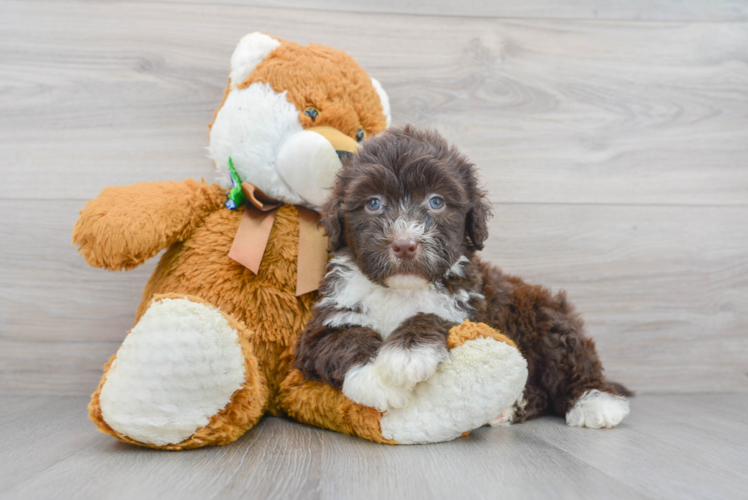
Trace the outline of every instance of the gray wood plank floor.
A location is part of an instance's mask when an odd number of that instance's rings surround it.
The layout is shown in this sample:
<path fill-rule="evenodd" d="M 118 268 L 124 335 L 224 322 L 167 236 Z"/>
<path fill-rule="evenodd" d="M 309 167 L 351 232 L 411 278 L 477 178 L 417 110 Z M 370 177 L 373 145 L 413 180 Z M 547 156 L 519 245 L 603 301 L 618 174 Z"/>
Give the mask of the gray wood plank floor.
<path fill-rule="evenodd" d="M 593 499 L 640 498 L 663 499 L 741 499 L 748 495 L 748 394 L 711 394 L 707 395 L 645 395 L 632 400 L 632 415 L 616 430 L 569 429 L 560 419 L 550 417 L 507 428 L 483 428 L 451 443 L 394 448 L 276 418 L 266 418 L 239 441 L 227 446 L 183 452 L 162 452 L 126 445 L 97 432 L 86 416 L 86 397 L 0 396 L 0 498 L 9 500 L 42 499 L 123 499 L 128 498 L 232 499 L 237 498 L 286 499 L 407 499 L 476 498 L 537 499 L 546 498 Z"/>

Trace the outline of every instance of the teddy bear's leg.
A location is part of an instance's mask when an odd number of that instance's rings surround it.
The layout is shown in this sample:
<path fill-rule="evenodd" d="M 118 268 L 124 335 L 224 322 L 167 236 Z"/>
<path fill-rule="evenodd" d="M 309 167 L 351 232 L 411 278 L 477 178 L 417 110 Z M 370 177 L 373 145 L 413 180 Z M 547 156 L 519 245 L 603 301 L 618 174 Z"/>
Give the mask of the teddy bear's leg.
<path fill-rule="evenodd" d="M 506 410 L 510 409 L 521 398 L 528 374 L 526 361 L 511 340 L 486 325 L 468 321 L 451 329 L 448 341 L 451 356 L 439 366 L 434 377 L 417 385 L 409 403 L 401 409 L 391 409 L 384 413 L 354 403 L 337 390 L 323 383 L 304 380 L 299 370 L 294 370 L 284 382 L 281 391 L 282 404 L 289 415 L 302 422 L 362 437 L 373 441 L 391 444 L 410 444 L 448 441 L 493 421 Z"/>
<path fill-rule="evenodd" d="M 249 333 L 241 323 L 197 297 L 169 294 L 156 296 L 148 309 L 125 339 L 117 353 L 105 367 L 105 373 L 89 405 L 89 416 L 100 430 L 127 442 L 162 449 L 182 449 L 231 443 L 259 421 L 267 402 L 268 391 L 247 337 Z"/>
<path fill-rule="evenodd" d="M 299 370 L 293 369 L 281 385 L 279 397 L 280 403 L 284 411 L 290 416 L 300 422 L 364 438 L 372 441 L 389 444 L 399 444 L 395 441 L 383 437 L 380 426 L 380 420 L 382 413 L 373 408 L 360 405 L 347 398 L 341 391 L 321 382 L 306 380 Z"/>
<path fill-rule="evenodd" d="M 411 400 L 407 406 L 385 412 L 380 421 L 383 436 L 403 444 L 414 444 L 447 441 L 494 421 L 504 412 L 511 409 L 517 401 L 521 400 L 528 375 L 527 362 L 510 339 L 484 324 L 467 321 L 451 329 L 448 339 L 450 358 L 440 364 L 435 375 L 431 378 L 417 385 Z"/>

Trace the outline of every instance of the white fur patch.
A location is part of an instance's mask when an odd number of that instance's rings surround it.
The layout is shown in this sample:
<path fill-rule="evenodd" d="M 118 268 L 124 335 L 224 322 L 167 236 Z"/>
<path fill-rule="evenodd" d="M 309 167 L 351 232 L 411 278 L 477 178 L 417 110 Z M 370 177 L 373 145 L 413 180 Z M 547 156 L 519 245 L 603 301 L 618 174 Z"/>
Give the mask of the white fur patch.
<path fill-rule="evenodd" d="M 330 261 L 331 269 L 328 273 L 328 277 L 334 275 L 337 279 L 331 281 L 331 289 L 325 291 L 325 296 L 319 301 L 319 307 L 330 307 L 343 310 L 332 314 L 325 320 L 324 325 L 334 327 L 346 325 L 357 325 L 371 328 L 386 338 L 405 320 L 419 313 L 432 313 L 446 320 L 460 323 L 468 318 L 470 309 L 469 301 L 471 297 L 466 291 L 453 295 L 433 284 L 421 289 L 407 290 L 384 287 L 369 280 L 359 269 L 348 255 L 336 257 Z"/>
<path fill-rule="evenodd" d="M 439 364 L 448 358 L 448 352 L 445 346 L 430 344 L 425 344 L 409 349 L 387 346 L 382 348 L 377 355 L 374 364 L 377 375 L 388 385 L 403 386 L 411 388 L 418 383 L 428 379 L 435 373 Z"/>
<path fill-rule="evenodd" d="M 386 118 L 386 124 L 388 128 L 391 123 L 391 109 L 389 99 L 387 94 L 379 81 L 372 77 L 372 83 L 379 96 L 383 109 L 384 114 Z"/>
<path fill-rule="evenodd" d="M 274 49 L 280 46 L 280 42 L 267 35 L 258 32 L 254 32 L 244 36 L 237 45 L 231 57 L 231 64 L 230 81 L 232 88 L 235 88 L 243 82 L 248 77 L 258 64 L 264 60 Z"/>
<path fill-rule="evenodd" d="M 409 220 L 403 217 L 399 217 L 385 228 L 385 234 L 392 238 L 400 236 L 411 236 L 420 242 L 434 239 L 435 235 L 434 231 L 427 231 L 425 224 L 416 220 Z"/>
<path fill-rule="evenodd" d="M 425 288 L 429 286 L 429 282 L 419 276 L 399 274 L 391 276 L 385 280 L 388 287 L 393 289 L 404 290 L 416 290 Z"/>
<path fill-rule="evenodd" d="M 470 262 L 468 258 L 464 255 L 459 257 L 457 261 L 452 265 L 445 275 L 446 278 L 454 277 L 458 277 L 462 278 L 465 277 L 464 265 Z"/>
<path fill-rule="evenodd" d="M 407 405 L 399 409 L 391 409 L 381 417 L 380 424 L 382 435 L 401 444 L 429 443 L 452 440 L 469 431 L 487 424 L 515 403 L 523 392 L 528 374 L 526 361 L 516 348 L 490 338 L 478 338 L 456 347 L 449 352 L 449 358 L 441 363 L 432 377 L 416 386 Z"/>
<path fill-rule="evenodd" d="M 183 441 L 208 424 L 209 419 L 229 403 L 234 392 L 240 389 L 245 380 L 244 359 L 237 333 L 218 310 L 186 299 L 165 299 L 153 303 L 123 342 L 108 373 L 100 394 L 100 402 L 103 418 L 110 427 L 122 434 L 143 443 L 158 445 L 174 444 Z"/>
<path fill-rule="evenodd" d="M 214 162 L 217 169 L 221 175 L 220 183 L 223 188 L 231 188 L 231 180 L 228 170 L 228 158 L 231 157 L 235 168 L 241 180 L 253 183 L 268 196 L 292 204 L 305 204 L 303 198 L 286 184 L 276 168 L 276 161 L 283 144 L 295 134 L 302 132 L 296 107 L 287 100 L 285 92 L 278 95 L 267 83 L 255 83 L 243 89 L 231 91 L 222 107 L 219 111 L 210 132 L 210 144 L 208 148 L 208 155 Z"/>
<path fill-rule="evenodd" d="M 386 385 L 376 372 L 374 364 L 369 363 L 351 368 L 345 376 L 342 391 L 349 399 L 362 405 L 374 408 L 380 411 L 386 411 L 391 408 L 400 408 L 406 404 L 410 395 L 412 388 Z"/>
<path fill-rule="evenodd" d="M 427 228 L 423 222 L 400 216 L 385 227 L 384 234 L 389 238 L 393 240 L 398 237 L 412 237 L 417 241 L 419 245 L 417 253 L 433 264 L 441 259 L 436 250 L 439 245 L 436 236 L 436 231 L 432 228 Z M 400 211 L 407 211 L 405 204 L 401 199 L 401 204 Z M 389 254 L 389 258 L 394 261 L 398 259 L 393 254 Z"/>
<path fill-rule="evenodd" d="M 629 413 L 629 401 L 625 397 L 614 395 L 596 390 L 592 390 L 584 393 L 566 415 L 566 421 L 568 425 L 577 427 L 600 428 L 611 428 L 617 426 Z"/>

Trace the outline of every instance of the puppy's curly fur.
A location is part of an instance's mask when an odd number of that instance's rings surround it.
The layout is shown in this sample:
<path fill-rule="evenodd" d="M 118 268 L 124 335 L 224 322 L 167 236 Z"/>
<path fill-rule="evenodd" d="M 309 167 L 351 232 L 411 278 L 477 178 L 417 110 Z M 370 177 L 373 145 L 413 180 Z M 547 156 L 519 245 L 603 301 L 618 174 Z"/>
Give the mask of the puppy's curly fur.
<path fill-rule="evenodd" d="M 333 255 L 322 289 L 322 297 L 297 347 L 296 365 L 308 379 L 323 381 L 344 391 L 352 400 L 384 410 L 403 405 L 415 384 L 431 376 L 440 362 L 447 358 L 446 336 L 451 327 L 466 319 L 487 323 L 513 339 L 527 360 L 529 372 L 524 404 L 501 420 L 519 422 L 546 414 L 566 415 L 568 424 L 602 428 L 616 425 L 629 410 L 623 397 L 633 394 L 621 385 L 606 380 L 593 341 L 584 334 L 582 321 L 562 291 L 558 294 L 508 275 L 476 256 L 487 238 L 491 208 L 484 191 L 479 187 L 475 166 L 435 132 L 407 128 L 391 130 L 365 142 L 359 152 L 342 168 L 321 220 L 329 236 Z M 404 241 L 412 243 L 406 256 L 396 245 Z"/>

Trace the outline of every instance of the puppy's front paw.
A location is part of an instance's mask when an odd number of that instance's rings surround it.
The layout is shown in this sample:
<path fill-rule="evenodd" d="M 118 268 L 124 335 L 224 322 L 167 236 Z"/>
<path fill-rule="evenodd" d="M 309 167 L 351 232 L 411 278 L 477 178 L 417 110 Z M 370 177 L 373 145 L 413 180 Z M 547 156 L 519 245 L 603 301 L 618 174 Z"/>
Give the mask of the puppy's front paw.
<path fill-rule="evenodd" d="M 584 393 L 566 415 L 566 423 L 571 426 L 594 428 L 611 428 L 616 426 L 629 414 L 629 403 L 626 398 L 595 390 L 591 390 Z"/>
<path fill-rule="evenodd" d="M 377 374 L 386 384 L 396 386 L 404 386 L 412 389 L 416 384 L 430 378 L 436 371 L 439 364 L 448 358 L 448 351 L 444 345 L 426 344 L 409 349 L 387 346 L 381 349 L 374 363 Z"/>
<path fill-rule="evenodd" d="M 386 385 L 377 374 L 374 364 L 369 363 L 355 367 L 348 371 L 345 377 L 342 390 L 346 397 L 362 405 L 372 407 L 382 412 L 392 408 L 400 408 L 406 405 L 410 397 L 411 389 L 406 387 Z"/>

